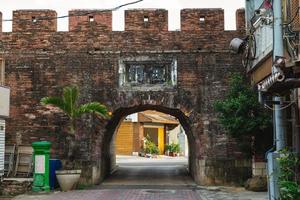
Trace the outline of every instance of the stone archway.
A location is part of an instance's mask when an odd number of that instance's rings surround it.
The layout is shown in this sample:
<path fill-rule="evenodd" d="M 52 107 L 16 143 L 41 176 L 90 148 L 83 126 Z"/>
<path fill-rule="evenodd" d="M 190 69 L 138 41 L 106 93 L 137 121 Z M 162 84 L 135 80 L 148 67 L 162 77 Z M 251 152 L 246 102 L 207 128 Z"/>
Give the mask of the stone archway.
<path fill-rule="evenodd" d="M 167 17 L 167 10 L 151 10 L 129 11 L 126 19 L 127 29 L 123 32 L 113 32 L 109 30 L 97 30 L 86 24 L 78 24 L 70 32 L 56 33 L 54 23 L 52 29 L 40 27 L 37 35 L 37 25 L 20 28 L 19 17 L 31 17 L 33 11 L 38 16 L 56 15 L 54 11 L 45 10 L 31 11 L 16 11 L 16 28 L 13 32 L 2 38 L 5 44 L 3 57 L 7 66 L 6 76 L 7 84 L 11 89 L 11 117 L 7 121 L 7 134 L 6 141 L 10 143 L 29 145 L 34 141 L 41 140 L 50 140 L 53 144 L 53 156 L 62 159 L 66 159 L 65 152 L 66 147 L 63 134 L 67 126 L 67 118 L 57 114 L 49 116 L 39 102 L 42 97 L 49 96 L 60 96 L 63 87 L 67 85 L 79 84 L 82 98 L 81 102 L 97 101 L 106 105 L 114 114 L 111 120 L 107 121 L 90 116 L 86 116 L 79 120 L 79 146 L 76 159 L 83 172 L 81 181 L 89 184 L 100 183 L 102 178 L 111 171 L 111 157 L 109 149 L 109 145 L 113 135 L 122 117 L 135 112 L 152 109 L 172 115 L 178 118 L 188 134 L 190 146 L 190 171 L 195 181 L 200 184 L 216 184 L 239 183 L 251 176 L 251 160 L 244 158 L 242 153 L 236 147 L 235 141 L 227 137 L 217 123 L 216 114 L 213 109 L 212 102 L 223 98 L 227 91 L 229 73 L 242 71 L 240 59 L 231 55 L 227 48 L 232 37 L 239 37 L 244 34 L 243 11 L 239 10 L 237 17 L 238 31 L 223 31 L 223 20 L 224 12 L 220 9 L 185 9 L 181 11 L 182 27 L 181 31 L 170 32 L 157 27 L 168 27 L 165 20 L 161 21 L 161 16 Z M 144 80 L 138 85 L 126 81 L 126 70 L 135 69 L 137 65 L 156 70 L 146 71 L 155 75 L 157 70 L 168 72 L 161 81 L 152 80 L 153 85 Z M 137 18 L 143 19 L 144 14 L 153 16 L 153 26 L 157 22 L 158 26 L 146 30 L 136 22 Z M 202 30 L 197 24 L 201 15 L 214 16 L 206 22 L 217 26 L 212 31 L 209 25 Z M 110 23 L 111 14 L 101 12 L 96 15 L 105 15 L 106 22 Z M 17 44 L 25 44 L 18 47 L 10 40 L 17 34 Z M 48 41 L 46 46 L 40 47 L 41 40 Z M 38 49 L 33 50 L 32 45 Z M 187 117 L 184 113 L 189 113 Z"/>
<path fill-rule="evenodd" d="M 148 110 L 153 110 L 167 114 L 171 115 L 177 118 L 183 128 L 184 129 L 188 139 L 189 151 L 189 157 L 188 162 L 190 175 L 192 176 L 195 181 L 199 183 L 199 179 L 196 172 L 198 171 L 197 166 L 195 162 L 197 160 L 195 155 L 196 149 L 196 143 L 198 139 L 194 135 L 191 127 L 189 118 L 179 109 L 166 107 L 159 105 L 155 105 L 148 104 L 144 105 L 139 105 L 131 107 L 123 107 L 118 109 L 114 111 L 112 117 L 107 124 L 106 131 L 104 136 L 102 145 L 101 168 L 102 173 L 104 176 L 108 176 L 113 168 L 115 164 L 115 154 L 111 144 L 121 122 L 125 117 L 131 114 Z"/>

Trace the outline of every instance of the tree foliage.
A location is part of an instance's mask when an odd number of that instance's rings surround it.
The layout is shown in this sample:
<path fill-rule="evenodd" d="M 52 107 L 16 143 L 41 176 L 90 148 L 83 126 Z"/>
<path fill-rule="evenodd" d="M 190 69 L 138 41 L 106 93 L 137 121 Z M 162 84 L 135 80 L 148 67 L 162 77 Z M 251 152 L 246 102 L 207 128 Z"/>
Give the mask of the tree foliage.
<path fill-rule="evenodd" d="M 49 105 L 49 104 L 59 108 L 68 116 L 71 122 L 71 133 L 75 134 L 74 133 L 74 120 L 80 117 L 82 114 L 87 113 L 94 113 L 103 117 L 103 118 L 107 118 L 108 116 L 107 108 L 103 105 L 98 102 L 92 102 L 84 104 L 79 105 L 78 103 L 79 97 L 79 90 L 77 86 L 68 86 L 63 89 L 63 93 L 62 97 L 45 97 L 41 99 L 41 104 L 44 105 Z"/>
<path fill-rule="evenodd" d="M 271 125 L 271 117 L 270 113 L 259 104 L 257 94 L 250 86 L 242 75 L 235 73 L 230 75 L 229 82 L 229 89 L 227 94 L 224 99 L 214 102 L 214 108 L 218 113 L 218 120 L 221 125 L 226 131 L 230 135 L 235 138 L 239 138 L 243 136 L 246 136 L 258 134 Z"/>

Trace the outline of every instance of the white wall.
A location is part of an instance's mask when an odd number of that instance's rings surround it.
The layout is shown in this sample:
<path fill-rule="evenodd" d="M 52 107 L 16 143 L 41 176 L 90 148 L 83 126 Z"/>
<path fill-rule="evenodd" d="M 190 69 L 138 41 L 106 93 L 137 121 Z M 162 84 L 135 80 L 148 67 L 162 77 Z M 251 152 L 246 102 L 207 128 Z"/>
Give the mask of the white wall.
<path fill-rule="evenodd" d="M 10 92 L 9 88 L 4 87 L 0 86 L 0 117 L 8 117 L 9 115 L 10 96 Z"/>
<path fill-rule="evenodd" d="M 126 120 L 133 122 L 138 122 L 138 113 L 133 113 L 135 114 L 128 115 L 126 118 Z"/>
<path fill-rule="evenodd" d="M 180 145 L 180 149 L 182 153 L 184 156 L 188 156 L 188 142 L 187 137 L 184 131 L 184 130 L 181 125 L 178 125 L 177 127 L 171 130 L 167 131 L 168 137 L 168 144 L 175 143 L 175 144 L 179 143 Z"/>

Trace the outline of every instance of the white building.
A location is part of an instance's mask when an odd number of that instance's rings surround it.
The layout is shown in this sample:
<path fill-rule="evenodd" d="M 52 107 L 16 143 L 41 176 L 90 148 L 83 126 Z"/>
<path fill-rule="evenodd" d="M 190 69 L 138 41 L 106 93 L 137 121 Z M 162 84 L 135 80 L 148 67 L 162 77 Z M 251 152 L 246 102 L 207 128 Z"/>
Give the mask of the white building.
<path fill-rule="evenodd" d="M 188 156 L 188 142 L 187 137 L 183 128 L 181 125 L 178 125 L 178 126 L 171 130 L 168 130 L 167 132 L 168 138 L 168 142 L 169 144 L 176 143 L 174 144 L 179 144 L 180 148 L 180 154 L 186 156 Z"/>

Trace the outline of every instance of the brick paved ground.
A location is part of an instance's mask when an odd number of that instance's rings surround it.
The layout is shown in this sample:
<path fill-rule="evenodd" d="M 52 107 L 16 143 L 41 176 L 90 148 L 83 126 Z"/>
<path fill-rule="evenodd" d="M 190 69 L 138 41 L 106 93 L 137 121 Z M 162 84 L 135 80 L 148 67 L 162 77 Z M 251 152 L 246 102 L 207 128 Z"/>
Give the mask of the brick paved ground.
<path fill-rule="evenodd" d="M 102 190 L 88 190 L 80 191 L 64 192 L 60 192 L 55 194 L 47 195 L 21 195 L 13 199 L 15 200 L 202 200 L 197 192 L 190 190 L 173 190 L 141 189 L 112 189 L 108 190 L 104 189 Z"/>
<path fill-rule="evenodd" d="M 267 200 L 267 192 L 258 192 L 260 193 L 246 191 L 239 189 L 242 191 L 231 191 L 227 189 L 222 189 L 212 190 L 209 188 L 203 188 L 199 189 L 193 188 L 195 189 L 182 189 L 184 190 L 176 189 L 109 189 L 87 190 L 67 192 L 60 192 L 52 193 L 48 195 L 22 195 L 14 198 L 13 200 Z"/>
<path fill-rule="evenodd" d="M 253 192 L 244 190 L 244 188 L 237 188 L 231 187 L 233 188 L 225 187 L 201 187 L 201 189 L 197 189 L 197 193 L 198 193 L 202 200 L 266 200 L 268 199 L 267 192 Z"/>
<path fill-rule="evenodd" d="M 226 187 L 199 187 L 193 182 L 186 172 L 186 159 L 180 158 L 176 158 L 172 159 L 168 158 L 154 159 L 148 159 L 128 157 L 122 157 L 118 159 L 119 170 L 101 184 L 103 185 L 96 186 L 87 190 L 82 190 L 67 192 L 56 192 L 46 195 L 22 195 L 13 199 L 16 200 L 267 200 L 267 193 L 258 193 L 246 191 L 242 188 Z"/>

